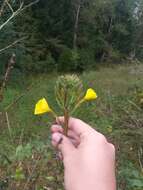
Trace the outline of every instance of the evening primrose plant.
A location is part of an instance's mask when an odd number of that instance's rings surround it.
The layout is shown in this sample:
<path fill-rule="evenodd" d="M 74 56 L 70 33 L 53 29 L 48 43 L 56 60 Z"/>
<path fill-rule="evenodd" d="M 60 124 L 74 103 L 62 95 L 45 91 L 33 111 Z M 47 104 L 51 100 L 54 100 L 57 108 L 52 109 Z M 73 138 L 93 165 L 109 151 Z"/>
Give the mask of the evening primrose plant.
<path fill-rule="evenodd" d="M 91 88 L 87 89 L 86 93 L 85 94 L 83 90 L 83 86 L 82 82 L 77 75 L 66 75 L 64 76 L 60 76 L 57 80 L 56 84 L 55 85 L 55 98 L 57 103 L 61 110 L 63 114 L 65 119 L 65 123 L 63 127 L 64 129 L 64 134 L 67 135 L 68 129 L 68 121 L 70 116 L 74 114 L 74 113 L 81 105 L 82 104 L 86 102 L 95 100 L 97 97 L 97 95 L 95 91 Z M 36 104 L 34 114 L 37 115 L 43 114 L 46 113 L 51 113 L 55 119 L 56 118 L 59 117 L 58 116 L 54 110 L 49 105 L 49 104 L 45 98 L 41 98 Z"/>

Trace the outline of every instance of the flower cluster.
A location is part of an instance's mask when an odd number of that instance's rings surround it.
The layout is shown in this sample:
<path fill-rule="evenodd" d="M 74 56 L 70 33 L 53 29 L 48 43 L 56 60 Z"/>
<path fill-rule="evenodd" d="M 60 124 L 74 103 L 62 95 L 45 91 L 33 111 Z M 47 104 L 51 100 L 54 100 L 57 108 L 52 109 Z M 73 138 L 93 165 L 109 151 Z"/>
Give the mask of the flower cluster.
<path fill-rule="evenodd" d="M 40 99 L 37 103 L 35 107 L 35 111 L 34 114 L 37 115 L 51 112 L 52 114 L 53 112 L 53 111 L 50 107 L 48 103 L 45 98 L 41 98 L 43 99 Z M 89 88 L 86 93 L 85 96 L 79 101 L 82 102 L 94 100 L 97 98 L 97 95 L 95 91 L 91 88 Z"/>
<path fill-rule="evenodd" d="M 60 76 L 57 81 L 55 87 L 55 95 L 58 106 L 60 107 L 63 113 L 65 120 L 64 130 L 64 134 L 67 135 L 68 127 L 68 122 L 69 116 L 73 114 L 80 105 L 85 102 L 95 100 L 97 97 L 97 95 L 95 91 L 91 88 L 88 89 L 84 95 L 83 92 L 83 87 L 82 82 L 77 75 L 66 75 L 64 76 Z M 54 111 L 49 105 L 45 98 L 41 98 L 37 103 L 35 107 L 35 111 L 34 114 L 37 115 L 46 113 L 50 113 L 56 118 L 58 117 L 56 113 Z"/>

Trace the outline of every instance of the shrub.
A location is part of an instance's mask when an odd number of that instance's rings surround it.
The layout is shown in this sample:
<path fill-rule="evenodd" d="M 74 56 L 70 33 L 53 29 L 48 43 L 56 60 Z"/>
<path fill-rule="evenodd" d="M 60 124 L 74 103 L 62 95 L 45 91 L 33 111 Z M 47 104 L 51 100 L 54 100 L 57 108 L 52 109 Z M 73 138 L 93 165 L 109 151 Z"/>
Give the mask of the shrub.
<path fill-rule="evenodd" d="M 21 71 L 26 72 L 40 72 L 38 73 L 43 72 L 48 72 L 54 70 L 55 66 L 56 66 L 55 61 L 50 52 L 46 57 L 45 59 L 41 59 L 41 60 L 38 58 L 37 57 L 35 58 L 30 55 L 24 55 L 18 65 L 18 67 L 19 67 Z"/>
<path fill-rule="evenodd" d="M 31 55 L 24 55 L 20 58 L 22 59 L 17 63 L 17 67 L 21 69 L 20 70 L 24 72 L 29 71 L 31 71 L 33 67 L 33 60 Z"/>
<path fill-rule="evenodd" d="M 58 65 L 58 71 L 66 72 L 75 71 L 77 70 L 78 64 L 79 58 L 80 60 L 79 54 L 76 50 L 68 49 L 70 48 L 65 48 L 61 54 L 59 58 Z"/>
<path fill-rule="evenodd" d="M 84 49 L 73 50 L 68 48 L 66 48 L 62 53 L 59 58 L 58 65 L 58 71 L 68 72 L 73 71 L 80 72 L 84 70 L 93 68 L 95 65 L 95 63 L 94 54 L 92 50 Z"/>
<path fill-rule="evenodd" d="M 79 71 L 81 71 L 93 68 L 94 66 L 95 68 L 95 62 L 94 55 L 92 51 L 91 49 L 91 51 L 87 49 L 82 49 L 79 51 L 80 57 L 80 58 L 79 62 L 78 67 L 77 67 Z"/>

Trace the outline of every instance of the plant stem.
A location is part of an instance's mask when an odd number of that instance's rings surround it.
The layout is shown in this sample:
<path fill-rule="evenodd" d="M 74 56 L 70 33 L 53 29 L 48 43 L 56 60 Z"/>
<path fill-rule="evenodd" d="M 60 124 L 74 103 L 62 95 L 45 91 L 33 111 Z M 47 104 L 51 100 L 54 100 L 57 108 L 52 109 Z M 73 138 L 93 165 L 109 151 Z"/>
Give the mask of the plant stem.
<path fill-rule="evenodd" d="M 6 120 L 7 124 L 10 137 L 11 142 L 13 143 L 12 134 L 10 123 L 9 119 L 8 112 L 5 112 L 6 116 Z"/>
<path fill-rule="evenodd" d="M 64 112 L 65 125 L 64 126 L 64 135 L 67 136 L 68 132 L 68 124 L 69 118 L 69 114 L 67 109 L 65 109 Z"/>
<path fill-rule="evenodd" d="M 76 110 L 85 100 L 83 99 L 81 99 L 75 106 L 71 112 L 72 115 Z"/>
<path fill-rule="evenodd" d="M 64 126 L 64 135 L 67 136 L 68 132 L 68 125 L 69 115 L 68 111 L 67 102 L 68 92 L 66 88 L 64 96 L 64 121 L 65 119 Z"/>
<path fill-rule="evenodd" d="M 55 116 L 55 119 L 58 117 L 56 113 L 52 110 L 51 109 L 51 114 L 52 114 L 54 118 Z"/>

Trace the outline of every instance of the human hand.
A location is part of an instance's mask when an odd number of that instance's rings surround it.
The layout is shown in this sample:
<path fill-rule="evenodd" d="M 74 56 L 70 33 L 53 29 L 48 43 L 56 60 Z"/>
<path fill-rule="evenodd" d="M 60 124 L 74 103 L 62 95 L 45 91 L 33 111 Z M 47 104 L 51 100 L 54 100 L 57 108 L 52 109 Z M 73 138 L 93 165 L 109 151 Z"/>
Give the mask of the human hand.
<path fill-rule="evenodd" d="M 57 119 L 57 124 L 53 125 L 51 129 L 52 133 L 52 145 L 57 148 L 63 154 L 64 171 L 65 189 L 68 190 L 116 190 L 115 169 L 115 149 L 113 145 L 107 142 L 106 138 L 101 134 L 82 121 L 78 119 L 70 118 L 69 121 L 69 126 L 68 137 L 63 136 L 63 130 L 61 126 L 64 124 L 64 119 L 65 118 L 61 117 Z"/>

